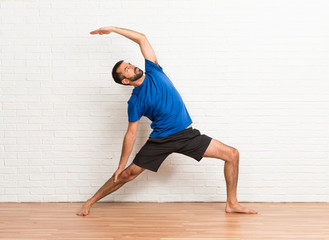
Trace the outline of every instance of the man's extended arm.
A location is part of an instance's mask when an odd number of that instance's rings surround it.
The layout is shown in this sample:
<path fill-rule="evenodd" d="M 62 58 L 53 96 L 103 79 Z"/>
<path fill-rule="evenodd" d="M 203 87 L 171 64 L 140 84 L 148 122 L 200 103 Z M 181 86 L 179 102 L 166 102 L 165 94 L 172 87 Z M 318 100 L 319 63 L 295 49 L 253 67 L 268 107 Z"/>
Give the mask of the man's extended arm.
<path fill-rule="evenodd" d="M 136 136 L 128 133 L 126 133 L 123 142 L 121 156 L 119 166 L 117 167 L 124 169 L 127 163 L 129 157 L 132 151 L 134 145 L 135 139 L 136 141 Z"/>
<path fill-rule="evenodd" d="M 112 32 L 114 32 L 123 36 L 139 44 L 142 53 L 145 59 L 147 59 L 159 65 L 154 51 L 148 40 L 145 35 L 145 34 L 141 33 L 128 29 L 111 26 L 109 27 L 103 27 L 93 31 L 89 33 L 92 34 L 98 34 L 102 35 L 105 34 L 109 34 Z"/>
<path fill-rule="evenodd" d="M 138 126 L 139 121 L 128 122 L 128 128 L 123 141 L 122 150 L 119 165 L 117 170 L 114 175 L 114 181 L 116 182 L 118 175 L 124 170 L 127 163 L 129 157 L 132 151 L 136 138 L 136 137 Z"/>
<path fill-rule="evenodd" d="M 142 40 L 146 37 L 144 34 L 128 29 L 116 27 L 112 27 L 112 32 L 114 32 L 123 36 L 137 43 L 138 44 L 140 44 Z"/>

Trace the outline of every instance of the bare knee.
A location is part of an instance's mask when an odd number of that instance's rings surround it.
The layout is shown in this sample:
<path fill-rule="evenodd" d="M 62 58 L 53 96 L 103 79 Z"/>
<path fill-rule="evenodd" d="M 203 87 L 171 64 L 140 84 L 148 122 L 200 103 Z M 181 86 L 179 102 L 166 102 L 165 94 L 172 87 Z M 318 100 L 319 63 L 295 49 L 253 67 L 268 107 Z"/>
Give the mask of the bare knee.
<path fill-rule="evenodd" d="M 235 147 L 234 149 L 233 147 L 232 152 L 231 162 L 238 163 L 239 161 L 239 152 Z"/>
<path fill-rule="evenodd" d="M 132 172 L 128 170 L 124 170 L 123 173 L 122 171 L 118 177 L 118 180 L 124 183 L 126 183 L 134 179 L 137 175 L 133 174 Z"/>

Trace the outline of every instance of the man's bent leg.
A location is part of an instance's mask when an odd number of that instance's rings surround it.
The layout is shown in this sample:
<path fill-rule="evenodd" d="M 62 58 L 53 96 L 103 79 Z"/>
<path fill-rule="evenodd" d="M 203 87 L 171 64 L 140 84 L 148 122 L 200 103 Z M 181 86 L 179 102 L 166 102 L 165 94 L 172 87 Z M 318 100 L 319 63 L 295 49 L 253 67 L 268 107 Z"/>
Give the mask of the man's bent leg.
<path fill-rule="evenodd" d="M 85 216 L 89 214 L 89 210 L 94 203 L 118 189 L 126 183 L 132 180 L 145 170 L 145 169 L 138 166 L 133 163 L 131 163 L 126 169 L 122 171 L 118 177 L 116 182 L 114 182 L 114 175 L 95 193 L 93 197 L 86 201 L 86 203 L 82 206 L 81 210 L 76 214 L 80 216 Z"/>
<path fill-rule="evenodd" d="M 211 157 L 221 159 L 225 161 L 224 170 L 225 179 L 226 181 L 227 195 L 226 212 L 254 213 L 258 213 L 256 211 L 247 209 L 243 207 L 238 203 L 237 196 L 237 188 L 239 164 L 239 154 L 238 150 L 223 143 L 215 139 L 212 139 L 208 147 L 203 156 L 204 157 Z"/>

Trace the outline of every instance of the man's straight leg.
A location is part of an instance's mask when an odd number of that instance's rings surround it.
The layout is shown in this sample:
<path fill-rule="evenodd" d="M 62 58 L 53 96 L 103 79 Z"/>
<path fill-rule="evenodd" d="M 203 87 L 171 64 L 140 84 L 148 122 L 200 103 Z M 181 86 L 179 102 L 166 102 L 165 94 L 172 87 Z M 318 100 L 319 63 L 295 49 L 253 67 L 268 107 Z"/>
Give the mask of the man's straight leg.
<path fill-rule="evenodd" d="M 92 197 L 83 205 L 81 209 L 77 214 L 77 215 L 81 216 L 85 216 L 89 214 L 89 210 L 94 203 L 118 189 L 126 183 L 132 180 L 145 170 L 145 169 L 138 166 L 133 163 L 131 163 L 126 169 L 122 171 L 118 177 L 116 182 L 114 182 L 114 175 L 95 193 L 93 197 Z"/>

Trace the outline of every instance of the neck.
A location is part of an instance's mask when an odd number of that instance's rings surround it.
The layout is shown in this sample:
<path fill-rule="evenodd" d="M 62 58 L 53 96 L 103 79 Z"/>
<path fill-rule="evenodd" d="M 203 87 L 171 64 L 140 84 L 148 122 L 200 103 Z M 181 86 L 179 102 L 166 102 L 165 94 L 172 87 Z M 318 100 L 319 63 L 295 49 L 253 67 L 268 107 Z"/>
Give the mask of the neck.
<path fill-rule="evenodd" d="M 145 75 L 144 75 L 137 80 L 133 82 L 131 82 L 131 85 L 135 87 L 136 87 L 140 86 L 143 82 L 145 78 Z"/>

